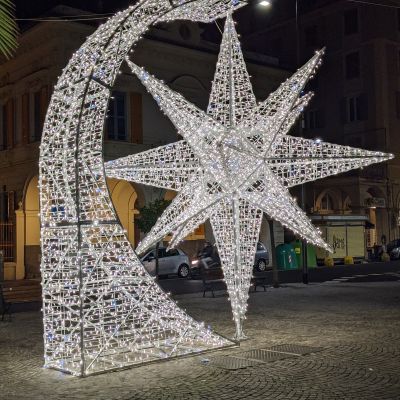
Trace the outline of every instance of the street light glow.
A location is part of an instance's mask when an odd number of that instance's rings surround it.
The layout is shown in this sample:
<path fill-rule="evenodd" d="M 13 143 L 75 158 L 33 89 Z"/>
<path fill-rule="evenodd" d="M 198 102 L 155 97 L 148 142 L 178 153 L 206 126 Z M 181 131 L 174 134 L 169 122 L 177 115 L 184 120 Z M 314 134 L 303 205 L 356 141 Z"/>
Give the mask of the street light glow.
<path fill-rule="evenodd" d="M 270 1 L 266 0 L 261 0 L 263 1 L 260 1 L 259 5 L 264 7 L 268 7 L 272 5 L 271 4 Z"/>

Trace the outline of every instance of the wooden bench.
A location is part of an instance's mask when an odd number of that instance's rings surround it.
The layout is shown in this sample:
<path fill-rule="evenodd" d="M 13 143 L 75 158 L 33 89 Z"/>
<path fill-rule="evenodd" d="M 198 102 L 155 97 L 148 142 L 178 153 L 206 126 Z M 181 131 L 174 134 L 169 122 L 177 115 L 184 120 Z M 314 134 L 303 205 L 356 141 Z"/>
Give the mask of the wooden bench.
<path fill-rule="evenodd" d="M 39 281 L 30 280 L 25 281 L 8 281 L 0 283 L 0 311 L 2 315 L 2 321 L 4 321 L 4 317 L 8 314 L 11 321 L 11 309 L 13 304 L 29 303 L 41 301 L 41 287 Z"/>
<path fill-rule="evenodd" d="M 1 319 L 3 321 L 6 314 L 10 315 L 9 316 L 10 321 L 11 319 L 11 306 L 12 304 L 7 301 L 4 296 L 3 291 L 2 285 L 0 283 L 0 311 L 2 316 Z"/>
<path fill-rule="evenodd" d="M 217 283 L 222 281 L 223 276 L 222 269 L 220 268 L 210 268 L 206 269 L 202 263 L 200 267 L 200 272 L 203 284 L 203 297 L 205 297 L 207 291 L 211 291 L 213 299 L 214 297 L 215 299 L 215 294 L 214 292 L 215 286 Z"/>
<path fill-rule="evenodd" d="M 216 284 L 223 280 L 223 273 L 221 268 L 212 268 L 206 269 L 202 263 L 200 267 L 200 272 L 203 284 L 203 296 L 205 298 L 206 292 L 210 291 L 212 293 L 212 297 L 216 297 L 214 291 Z M 254 288 L 254 292 L 256 292 L 258 287 L 262 287 L 265 293 L 268 286 L 267 277 L 263 276 L 253 276 L 251 279 L 251 284 Z"/>
<path fill-rule="evenodd" d="M 264 289 L 264 293 L 265 292 L 268 286 L 267 279 L 267 277 L 261 277 L 253 276 L 251 280 L 251 284 L 253 285 L 254 291 L 255 292 L 257 291 L 257 287 L 261 287 Z"/>

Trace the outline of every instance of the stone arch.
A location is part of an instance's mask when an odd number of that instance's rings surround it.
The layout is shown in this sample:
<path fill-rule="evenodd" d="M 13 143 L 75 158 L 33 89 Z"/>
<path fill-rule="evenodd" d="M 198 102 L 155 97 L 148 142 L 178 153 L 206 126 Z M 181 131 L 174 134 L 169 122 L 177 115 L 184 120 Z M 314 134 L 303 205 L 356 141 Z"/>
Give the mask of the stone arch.
<path fill-rule="evenodd" d="M 205 92 L 207 91 L 206 87 L 204 85 L 196 76 L 188 74 L 184 74 L 177 76 L 170 81 L 170 84 L 180 88 L 194 90 L 199 90 L 199 89 Z"/>
<path fill-rule="evenodd" d="M 341 195 L 336 190 L 330 189 L 325 189 L 318 195 L 315 202 L 315 206 L 316 210 L 320 213 L 332 213 L 336 210 L 340 210 L 342 207 Z"/>
<path fill-rule="evenodd" d="M 16 241 L 17 251 L 17 268 L 23 268 L 27 278 L 40 277 L 40 259 L 41 255 L 40 242 L 40 219 L 39 215 L 40 209 L 39 191 L 38 184 L 38 174 L 28 178 L 25 185 L 21 208 L 16 212 L 17 218 L 17 237 Z"/>
<path fill-rule="evenodd" d="M 202 108 L 206 108 L 207 104 L 208 94 L 206 96 L 202 95 L 207 93 L 207 90 L 205 86 L 196 76 L 189 74 L 183 74 L 171 79 L 170 84 L 171 88 L 181 93 L 186 98 L 198 106 Z"/>
<path fill-rule="evenodd" d="M 352 202 L 351 196 L 347 195 L 344 197 L 343 204 L 343 211 L 346 212 L 351 212 Z"/>
<path fill-rule="evenodd" d="M 139 240 L 139 233 L 135 222 L 135 218 L 138 213 L 137 207 L 138 193 L 135 186 L 132 183 L 122 180 L 112 178 L 107 180 L 110 192 L 111 198 L 119 219 L 126 232 L 128 239 L 133 246 L 136 246 Z"/>
<path fill-rule="evenodd" d="M 386 200 L 386 196 L 383 190 L 380 188 L 376 186 L 369 186 L 365 191 L 365 195 L 366 193 L 367 197 L 381 198 L 385 198 Z"/>
<path fill-rule="evenodd" d="M 26 229 L 25 238 L 25 246 L 40 246 L 40 224 L 39 211 L 40 213 L 39 200 L 38 177 L 36 174 L 27 183 L 23 203 L 23 207 L 25 215 L 25 226 L 30 229 Z"/>

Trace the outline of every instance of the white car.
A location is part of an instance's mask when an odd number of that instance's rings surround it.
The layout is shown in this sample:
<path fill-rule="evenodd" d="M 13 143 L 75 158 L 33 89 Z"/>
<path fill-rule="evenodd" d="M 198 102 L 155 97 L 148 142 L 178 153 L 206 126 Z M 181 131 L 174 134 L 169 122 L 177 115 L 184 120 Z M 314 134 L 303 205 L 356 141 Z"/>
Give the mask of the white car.
<path fill-rule="evenodd" d="M 179 277 L 186 278 L 188 277 L 190 272 L 189 265 L 189 259 L 187 255 L 180 249 L 172 249 L 168 251 L 163 247 L 158 248 L 159 265 L 159 269 L 158 273 L 160 276 L 173 275 L 178 275 Z M 156 268 L 155 249 L 152 249 L 145 254 L 141 259 L 142 263 L 151 276 L 156 276 Z"/>

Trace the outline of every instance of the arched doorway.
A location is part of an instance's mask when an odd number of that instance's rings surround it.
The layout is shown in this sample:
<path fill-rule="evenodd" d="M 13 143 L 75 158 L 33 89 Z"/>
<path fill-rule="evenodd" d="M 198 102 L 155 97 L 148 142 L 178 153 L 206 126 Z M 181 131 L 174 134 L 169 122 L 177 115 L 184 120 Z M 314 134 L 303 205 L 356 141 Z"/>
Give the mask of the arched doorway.
<path fill-rule="evenodd" d="M 340 194 L 335 191 L 327 189 L 321 192 L 318 196 L 315 202 L 315 206 L 314 208 L 317 213 L 322 214 L 331 214 L 340 210 L 341 208 Z"/>
<path fill-rule="evenodd" d="M 127 234 L 128 239 L 135 248 L 140 238 L 138 230 L 135 221 L 135 217 L 138 213 L 135 207 L 135 205 L 138 195 L 133 185 L 129 182 L 116 179 L 107 179 L 112 201 L 116 210 L 118 217 Z"/>
<path fill-rule="evenodd" d="M 23 269 L 26 278 L 36 278 L 40 277 L 40 261 L 41 256 L 40 243 L 39 191 L 38 186 L 38 177 L 37 175 L 27 180 L 25 187 L 23 199 L 22 203 L 16 213 L 17 227 L 16 225 L 17 270 Z"/>

